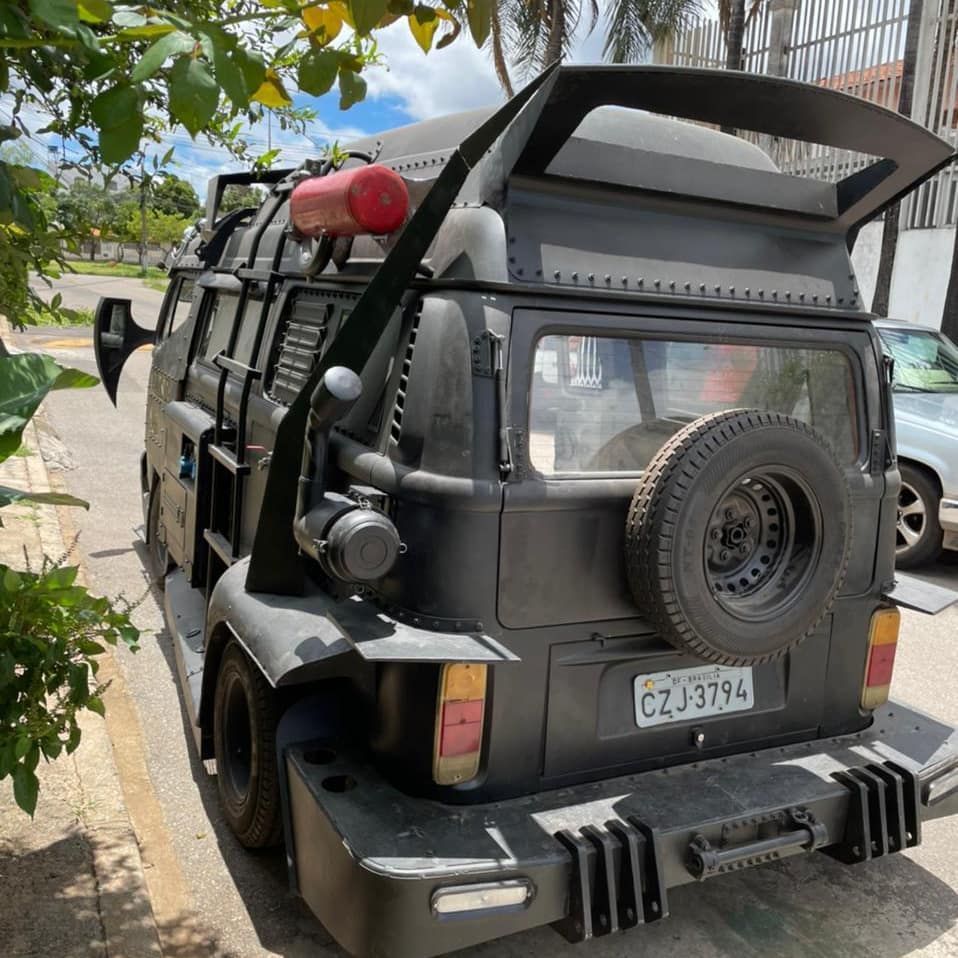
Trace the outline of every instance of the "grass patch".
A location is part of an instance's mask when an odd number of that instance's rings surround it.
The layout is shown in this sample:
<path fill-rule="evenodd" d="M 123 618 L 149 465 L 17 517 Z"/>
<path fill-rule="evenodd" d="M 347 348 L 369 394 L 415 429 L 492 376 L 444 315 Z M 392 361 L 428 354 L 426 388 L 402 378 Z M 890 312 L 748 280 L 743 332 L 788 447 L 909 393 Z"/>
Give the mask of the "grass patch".
<path fill-rule="evenodd" d="M 143 285 L 151 289 L 161 292 L 165 292 L 170 281 L 165 277 L 161 279 L 149 277 L 142 279 Z"/>
<path fill-rule="evenodd" d="M 84 275 L 118 276 L 122 277 L 139 278 L 147 280 L 164 280 L 164 290 L 168 277 L 164 271 L 156 267 L 148 267 L 145 274 L 141 270 L 139 264 L 102 261 L 72 260 L 68 262 L 69 270 Z"/>
<path fill-rule="evenodd" d="M 62 321 L 58 321 L 51 313 L 45 310 L 41 312 L 33 307 L 28 307 L 21 317 L 23 324 L 34 326 L 92 326 L 94 321 L 94 310 L 85 308 L 71 309 L 61 307 L 59 314 Z"/>

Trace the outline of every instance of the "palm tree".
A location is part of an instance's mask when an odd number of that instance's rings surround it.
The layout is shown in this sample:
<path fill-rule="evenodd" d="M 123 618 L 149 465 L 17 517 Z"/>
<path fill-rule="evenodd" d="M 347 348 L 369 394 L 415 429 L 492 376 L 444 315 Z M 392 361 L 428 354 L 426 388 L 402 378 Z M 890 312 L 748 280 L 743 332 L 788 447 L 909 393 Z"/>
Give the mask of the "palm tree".
<path fill-rule="evenodd" d="M 602 15 L 598 0 L 502 0 L 493 4 L 490 38 L 488 42 L 498 79 L 508 96 L 514 92 L 512 70 L 524 77 L 532 75 L 566 55 L 583 19 L 587 20 L 586 33 L 592 33 Z M 691 27 L 705 12 L 706 0 L 612 0 L 604 16 L 606 25 L 603 58 L 612 64 L 642 61 L 654 44 L 674 36 Z M 742 69 L 744 30 L 760 9 L 765 0 L 718 0 L 719 19 L 728 49 L 727 68 Z"/>
<path fill-rule="evenodd" d="M 602 14 L 597 0 L 502 0 L 493 6 L 489 45 L 498 78 L 507 94 L 513 94 L 512 69 L 522 76 L 529 76 L 566 56 L 577 31 L 585 19 L 587 34 L 594 30 Z M 704 0 L 612 0 L 605 16 L 606 25 L 603 58 L 612 63 L 636 62 L 645 56 L 653 44 L 691 26 L 703 14 Z"/>

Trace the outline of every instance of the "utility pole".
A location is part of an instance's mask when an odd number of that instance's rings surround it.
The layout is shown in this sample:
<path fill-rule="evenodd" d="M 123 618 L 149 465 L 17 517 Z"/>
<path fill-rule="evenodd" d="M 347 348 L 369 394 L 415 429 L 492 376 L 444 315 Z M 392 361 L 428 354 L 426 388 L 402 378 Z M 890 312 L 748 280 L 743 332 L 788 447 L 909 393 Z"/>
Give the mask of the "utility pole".
<path fill-rule="evenodd" d="M 147 182 L 145 170 L 145 153 L 141 153 L 140 174 L 140 263 L 141 273 L 145 275 L 148 267 L 147 250 Z"/>

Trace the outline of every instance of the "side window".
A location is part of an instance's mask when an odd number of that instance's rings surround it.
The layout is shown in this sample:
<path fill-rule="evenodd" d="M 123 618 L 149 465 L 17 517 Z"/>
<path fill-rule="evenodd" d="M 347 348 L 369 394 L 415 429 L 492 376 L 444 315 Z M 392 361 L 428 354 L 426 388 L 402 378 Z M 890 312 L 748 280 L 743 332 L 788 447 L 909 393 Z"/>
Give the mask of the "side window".
<path fill-rule="evenodd" d="M 162 334 L 162 338 L 166 338 L 178 330 L 189 316 L 193 298 L 195 284 L 192 278 L 183 277 L 176 281 L 177 287 L 174 294 L 175 298 L 171 302 Z"/>
<path fill-rule="evenodd" d="M 264 299 L 248 298 L 245 307 L 233 353 L 233 357 L 240 362 L 249 365 L 256 365 L 251 361 L 255 359 L 252 352 L 256 337 L 264 311 Z"/>
<path fill-rule="evenodd" d="M 216 291 L 211 294 L 214 298 L 208 314 L 207 321 L 197 355 L 208 363 L 219 353 L 225 350 L 228 345 L 239 302 L 239 294 Z"/>

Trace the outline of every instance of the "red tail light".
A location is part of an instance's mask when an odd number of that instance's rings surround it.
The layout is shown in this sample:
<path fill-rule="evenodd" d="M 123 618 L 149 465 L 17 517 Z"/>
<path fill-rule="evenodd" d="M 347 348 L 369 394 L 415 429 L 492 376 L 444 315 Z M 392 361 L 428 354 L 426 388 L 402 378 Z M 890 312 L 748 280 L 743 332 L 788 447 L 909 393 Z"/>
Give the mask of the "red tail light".
<path fill-rule="evenodd" d="M 863 709 L 872 710 L 887 701 L 891 684 L 900 625 L 900 614 L 897 608 L 884 608 L 876 611 L 872 617 L 869 635 L 869 649 L 863 686 L 861 703 Z"/>
<path fill-rule="evenodd" d="M 384 235 L 396 231 L 405 221 L 409 206 L 408 193 L 401 177 L 388 167 L 374 164 L 305 179 L 294 188 L 290 202 L 290 219 L 301 235 L 312 237 L 320 236 Z"/>
<path fill-rule="evenodd" d="M 447 785 L 469 780 L 478 773 L 481 751 L 486 689 L 486 665 L 472 663 L 451 663 L 443 665 L 441 672 L 436 717 L 433 776 L 436 783 Z"/>

